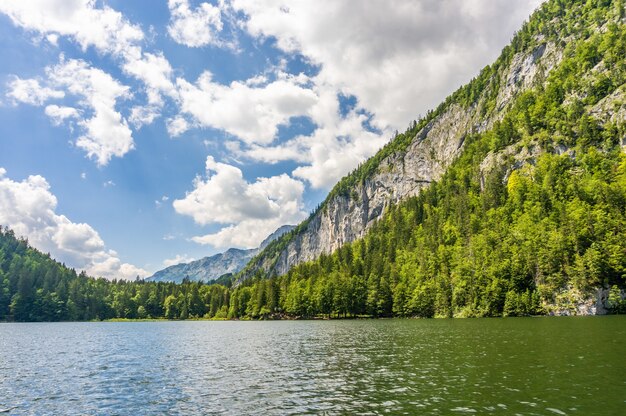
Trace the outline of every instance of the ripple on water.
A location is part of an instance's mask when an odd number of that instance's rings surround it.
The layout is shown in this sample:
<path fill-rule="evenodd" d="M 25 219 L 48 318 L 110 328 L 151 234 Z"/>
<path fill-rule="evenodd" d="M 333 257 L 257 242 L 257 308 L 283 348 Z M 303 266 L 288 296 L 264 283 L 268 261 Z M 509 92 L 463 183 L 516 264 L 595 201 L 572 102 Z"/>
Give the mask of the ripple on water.
<path fill-rule="evenodd" d="M 385 414 L 530 414 L 588 414 L 596 410 L 597 391 L 587 386 L 602 386 L 603 404 L 609 414 L 626 414 L 622 388 L 625 370 L 620 347 L 626 340 L 624 316 L 601 319 L 414 320 L 295 322 L 166 322 L 132 323 L 0 324 L 0 412 L 15 414 L 129 414 L 140 415 L 165 414 Z"/>

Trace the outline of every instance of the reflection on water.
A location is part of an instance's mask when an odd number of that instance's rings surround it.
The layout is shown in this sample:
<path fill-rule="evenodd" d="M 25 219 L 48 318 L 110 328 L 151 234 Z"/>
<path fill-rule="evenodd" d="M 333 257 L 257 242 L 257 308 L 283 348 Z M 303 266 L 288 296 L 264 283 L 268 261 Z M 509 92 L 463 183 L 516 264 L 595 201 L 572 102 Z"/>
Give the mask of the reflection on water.
<path fill-rule="evenodd" d="M 236 322 L 177 322 L 0 324 L 0 410 L 12 414 L 265 414 L 448 414 L 553 415 L 626 414 L 626 365 L 623 359 L 626 342 L 626 317 L 589 317 L 585 318 L 537 318 L 519 319 L 330 321 Z"/>

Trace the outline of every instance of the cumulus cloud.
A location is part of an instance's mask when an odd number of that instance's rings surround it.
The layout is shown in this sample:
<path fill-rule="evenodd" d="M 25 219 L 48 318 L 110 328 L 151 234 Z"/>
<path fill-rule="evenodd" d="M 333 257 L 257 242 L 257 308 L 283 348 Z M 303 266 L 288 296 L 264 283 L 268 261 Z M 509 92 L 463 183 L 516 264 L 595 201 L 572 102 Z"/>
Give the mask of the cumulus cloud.
<path fill-rule="evenodd" d="M 37 79 L 22 79 L 16 76 L 12 80 L 8 82 L 8 88 L 7 97 L 12 99 L 16 103 L 20 102 L 33 105 L 39 106 L 49 99 L 54 98 L 62 98 L 65 96 L 64 92 L 47 87 L 42 86 Z"/>
<path fill-rule="evenodd" d="M 190 9 L 188 0 L 169 0 L 168 5 L 171 15 L 170 23 L 168 26 L 168 32 L 172 38 L 178 43 L 190 47 L 199 47 L 211 44 L 216 45 L 223 45 L 218 36 L 223 27 L 220 8 L 207 3 L 202 3 L 195 9 Z"/>
<path fill-rule="evenodd" d="M 148 102 L 146 106 L 139 106 L 133 109 L 130 120 L 136 127 L 151 123 L 159 116 L 163 103 L 162 94 L 171 96 L 175 94 L 174 86 L 170 78 L 172 69 L 169 63 L 161 53 L 154 54 L 142 52 L 141 42 L 144 38 L 144 34 L 140 27 L 131 23 L 119 12 L 107 6 L 98 7 L 95 0 L 74 0 L 70 1 L 54 0 L 37 0 L 18 2 L 7 0 L 0 0 L 0 12 L 6 14 L 16 26 L 38 33 L 52 44 L 56 45 L 60 35 L 68 37 L 76 42 L 84 49 L 92 47 L 100 53 L 110 55 L 121 60 L 123 71 L 143 82 Z M 37 88 L 36 80 L 28 80 L 29 84 L 15 84 L 12 91 L 14 100 L 40 105 L 48 98 L 62 98 L 62 92 Z M 119 128 L 115 135 L 123 133 Z M 107 116 L 116 118 L 112 113 Z M 94 124 L 99 120 L 92 120 Z M 90 146 L 91 151 L 95 150 Z"/>
<path fill-rule="evenodd" d="M 145 37 L 139 26 L 131 24 L 121 13 L 105 5 L 101 8 L 96 7 L 96 0 L 34 0 L 24 1 L 0 0 L 0 11 L 9 17 L 15 25 L 31 31 L 39 32 L 49 40 L 52 44 L 56 44 L 59 35 L 67 36 L 73 39 L 84 49 L 93 47 L 99 52 L 125 57 L 140 55 L 140 47 L 136 45 Z"/>
<path fill-rule="evenodd" d="M 56 213 L 57 199 L 50 191 L 50 187 L 45 178 L 39 175 L 32 175 L 22 181 L 15 181 L 5 176 L 7 171 L 0 167 L 0 223 L 13 229 L 17 235 L 26 236 L 34 247 L 44 252 L 50 252 L 54 258 L 72 267 L 87 271 L 90 275 L 111 278 L 131 279 L 137 276 L 144 277 L 148 274 L 145 270 L 121 261 L 115 251 L 107 249 L 99 234 L 89 224 L 72 222 L 66 216 Z"/>
<path fill-rule="evenodd" d="M 321 68 L 315 83 L 331 85 L 338 91 L 358 97 L 361 106 L 375 115 L 373 121 L 378 128 L 402 129 L 419 114 L 435 106 L 448 94 L 475 75 L 479 69 L 494 59 L 521 23 L 542 0 L 529 0 L 511 2 L 507 0 L 424 0 L 420 1 L 380 0 L 364 2 L 339 2 L 330 0 L 291 2 L 286 9 L 281 0 L 232 0 L 234 9 L 247 15 L 246 30 L 255 37 L 275 38 L 278 48 L 290 53 L 302 53 Z"/>
<path fill-rule="evenodd" d="M 142 80 L 150 90 L 148 96 L 150 102 L 158 102 L 158 98 L 151 92 L 163 92 L 169 95 L 175 95 L 175 87 L 171 80 L 172 68 L 168 60 L 164 57 L 162 53 L 156 54 L 144 53 L 141 59 L 134 60 L 126 62 L 123 67 L 126 72 Z"/>
<path fill-rule="evenodd" d="M 128 121 L 135 129 L 140 129 L 142 126 L 151 124 L 153 121 L 161 115 L 161 105 L 146 105 L 144 106 L 136 106 L 132 108 Z"/>
<path fill-rule="evenodd" d="M 190 128 L 189 124 L 185 118 L 181 116 L 177 116 L 168 120 L 166 126 L 168 133 L 171 137 L 177 137 L 179 136 Z"/>
<path fill-rule="evenodd" d="M 167 267 L 183 263 L 188 263 L 195 260 L 195 258 L 188 256 L 190 255 L 184 254 L 182 255 L 178 254 L 173 258 L 163 260 L 163 267 Z"/>
<path fill-rule="evenodd" d="M 312 90 L 299 85 L 298 79 L 279 79 L 265 85 L 251 86 L 244 82 L 235 81 L 228 85 L 223 85 L 213 81 L 211 72 L 204 71 L 194 85 L 179 77 L 176 82 L 179 89 L 180 103 L 182 112 L 191 115 L 199 124 L 223 130 L 248 143 L 272 143 L 280 125 L 287 124 L 290 118 L 296 116 L 307 115 L 318 99 Z"/>
<path fill-rule="evenodd" d="M 81 104 L 92 111 L 92 118 L 80 120 L 77 124 L 82 127 L 84 134 L 77 139 L 76 145 L 86 151 L 88 156 L 94 158 L 99 166 L 105 166 L 113 156 L 121 157 L 134 148 L 132 133 L 126 121 L 115 108 L 118 99 L 124 99 L 129 97 L 129 88 L 123 85 L 101 69 L 91 67 L 85 62 L 81 60 L 69 60 L 47 69 L 50 80 L 53 84 L 66 88 L 69 92 L 82 98 Z"/>
<path fill-rule="evenodd" d="M 309 135 L 301 135 L 282 143 L 270 146 L 254 145 L 242 147 L 232 142 L 226 145 L 234 154 L 250 159 L 267 163 L 276 163 L 289 160 L 295 161 L 301 165 L 292 172 L 294 176 L 308 181 L 313 188 L 327 189 L 333 186 L 338 180 L 372 155 L 384 144 L 391 135 L 390 131 L 374 132 L 365 127 L 370 116 L 355 108 L 341 116 L 339 108 L 339 101 L 335 90 L 327 86 L 315 86 L 315 92 L 318 99 L 309 112 L 318 127 Z"/>
<path fill-rule="evenodd" d="M 196 242 L 220 248 L 236 246 L 249 248 L 258 246 L 266 236 L 282 225 L 296 223 L 305 218 L 306 214 L 303 210 L 302 195 L 305 189 L 302 183 L 284 174 L 267 178 L 259 178 L 252 184 L 245 180 L 240 169 L 231 165 L 217 162 L 209 155 L 206 162 L 207 178 L 197 177 L 194 183 L 194 189 L 187 193 L 185 197 L 174 201 L 173 206 L 178 213 L 192 217 L 199 225 L 218 224 L 225 226 L 217 232 L 192 238 Z"/>
<path fill-rule="evenodd" d="M 58 125 L 62 124 L 66 119 L 79 117 L 79 113 L 76 108 L 64 106 L 60 106 L 52 104 L 45 107 L 45 114 L 52 120 L 53 124 Z"/>
<path fill-rule="evenodd" d="M 143 53 L 140 58 L 127 60 L 124 64 L 123 69 L 126 73 L 142 81 L 144 85 L 144 91 L 147 97 L 147 104 L 142 106 L 137 106 L 132 109 L 129 120 L 135 127 L 140 128 L 141 126 L 151 124 L 155 119 L 161 115 L 161 111 L 164 104 L 163 96 L 177 99 L 177 91 L 172 79 L 173 70 L 169 62 L 162 54 Z"/>
<path fill-rule="evenodd" d="M 134 148 L 132 133 L 125 118 L 116 109 L 117 100 L 130 98 L 129 87 L 122 84 L 101 69 L 89 66 L 85 61 L 72 59 L 66 62 L 62 59 L 60 63 L 46 68 L 46 86 L 42 86 L 38 80 L 16 78 L 10 82 L 8 96 L 20 101 L 36 105 L 42 105 L 48 100 L 66 97 L 66 93 L 78 97 L 80 109 L 52 104 L 46 106 L 45 112 L 56 126 L 69 118 L 76 118 L 82 134 L 75 142 L 78 147 L 86 151 L 88 157 L 95 159 L 99 166 L 107 165 L 112 157 L 121 157 Z"/>

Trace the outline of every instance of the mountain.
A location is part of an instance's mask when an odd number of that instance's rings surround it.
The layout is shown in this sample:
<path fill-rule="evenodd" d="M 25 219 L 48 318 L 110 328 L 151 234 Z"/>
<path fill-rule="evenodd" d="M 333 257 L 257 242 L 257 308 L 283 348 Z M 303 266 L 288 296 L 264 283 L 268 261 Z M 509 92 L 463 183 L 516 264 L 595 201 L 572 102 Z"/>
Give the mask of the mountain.
<path fill-rule="evenodd" d="M 230 317 L 258 317 L 276 311 L 291 316 L 392 316 L 453 317 L 604 313 L 622 301 L 626 284 L 626 60 L 626 15 L 623 1 L 593 0 L 588 1 L 550 0 L 541 5 L 503 51 L 498 59 L 424 118 L 415 123 L 337 184 L 320 207 L 305 221 L 261 251 L 236 278 L 229 311 Z"/>
<path fill-rule="evenodd" d="M 545 94 L 558 94 L 560 112 L 572 98 L 584 99 L 582 113 L 592 115 L 598 123 L 623 118 L 624 107 L 612 108 L 624 96 L 620 86 L 624 60 L 616 56 L 603 55 L 606 42 L 619 42 L 624 21 L 622 3 L 606 1 L 575 2 L 562 0 L 544 3 L 518 33 L 493 64 L 483 69 L 477 77 L 449 97 L 435 110 L 419 121 L 411 123 L 408 129 L 394 138 L 379 152 L 338 183 L 318 209 L 292 232 L 275 241 L 253 258 L 237 279 L 243 281 L 261 271 L 269 276 L 286 274 L 293 266 L 316 259 L 322 254 L 330 254 L 347 243 L 362 238 L 392 205 L 418 194 L 433 181 L 440 180 L 450 165 L 462 154 L 470 137 L 492 131 L 526 98 L 529 91 L 550 88 Z M 585 83 L 575 92 L 572 85 L 549 83 L 548 78 L 556 71 L 566 71 L 574 53 L 582 54 L 587 63 L 579 78 L 569 81 Z M 509 149 L 502 151 L 524 163 L 523 156 Z M 551 117 L 550 114 L 523 114 L 525 118 Z M 526 155 L 528 160 L 536 156 L 531 149 Z M 606 31 L 612 31 L 612 39 L 606 40 Z"/>
<path fill-rule="evenodd" d="M 180 283 L 186 278 L 192 281 L 201 281 L 208 282 L 213 281 L 226 274 L 236 274 L 261 250 L 273 241 L 290 231 L 295 227 L 291 225 L 284 225 L 279 228 L 264 240 L 258 248 L 254 249 L 243 249 L 231 248 L 224 252 L 211 256 L 205 257 L 195 261 L 173 265 L 156 272 L 145 280 L 159 282 L 175 282 Z"/>

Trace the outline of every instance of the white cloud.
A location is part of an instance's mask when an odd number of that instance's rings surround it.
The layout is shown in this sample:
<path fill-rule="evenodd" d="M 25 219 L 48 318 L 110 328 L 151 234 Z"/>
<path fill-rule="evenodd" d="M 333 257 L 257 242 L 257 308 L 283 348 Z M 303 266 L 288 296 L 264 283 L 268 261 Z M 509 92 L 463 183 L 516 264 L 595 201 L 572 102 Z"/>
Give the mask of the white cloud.
<path fill-rule="evenodd" d="M 79 113 L 76 108 L 64 106 L 60 106 L 52 104 L 45 107 L 45 114 L 50 117 L 54 125 L 59 125 L 63 123 L 66 119 L 71 118 L 79 118 Z"/>
<path fill-rule="evenodd" d="M 313 135 L 307 138 L 307 151 L 311 159 L 309 164 L 296 168 L 293 173 L 294 176 L 307 180 L 313 188 L 322 189 L 327 189 L 333 186 L 339 179 L 347 174 L 358 165 L 374 154 L 386 141 L 386 137 L 362 129 L 361 124 L 366 116 L 353 115 L 332 128 L 322 128 L 315 131 Z M 343 130 L 347 132 L 345 136 L 336 135 Z"/>
<path fill-rule="evenodd" d="M 77 124 L 81 129 L 83 134 L 76 139 L 76 145 L 86 151 L 88 156 L 95 159 L 98 165 L 105 166 L 113 156 L 121 157 L 134 148 L 132 134 L 127 122 L 115 108 L 118 100 L 130 98 L 129 87 L 121 84 L 110 75 L 100 69 L 89 66 L 84 60 L 74 60 L 64 61 L 62 57 L 60 64 L 46 68 L 48 86 L 41 86 L 38 80 L 15 78 L 9 85 L 10 91 L 7 95 L 17 100 L 41 106 L 46 100 L 66 97 L 66 92 L 79 98 L 78 105 L 80 109 L 52 104 L 45 107 L 45 112 L 56 126 L 68 118 L 78 118 Z M 90 118 L 80 117 L 89 112 Z M 67 92 L 57 90 L 62 89 Z"/>
<path fill-rule="evenodd" d="M 171 80 L 172 68 L 168 60 L 164 57 L 162 53 L 158 54 L 144 53 L 141 59 L 129 61 L 124 64 L 124 70 L 129 74 L 134 76 L 139 79 L 143 80 L 147 87 L 154 91 L 163 92 L 171 95 L 175 95 L 175 87 Z M 149 103 L 158 102 L 158 99 L 149 94 Z"/>
<path fill-rule="evenodd" d="M 310 109 L 310 113 L 318 128 L 309 136 L 298 136 L 286 142 L 273 146 L 252 145 L 242 149 L 238 144 L 231 142 L 226 145 L 232 153 L 254 160 L 271 163 L 289 160 L 295 161 L 302 165 L 293 170 L 293 176 L 307 180 L 313 188 L 327 189 L 333 186 L 338 180 L 375 153 L 387 140 L 391 133 L 387 131 L 380 133 L 373 132 L 363 127 L 369 117 L 353 109 L 343 116 L 339 113 L 339 103 L 336 92 L 328 86 L 314 87 L 319 101 Z"/>
<path fill-rule="evenodd" d="M 131 279 L 138 275 L 144 277 L 149 274 L 141 268 L 122 262 L 114 251 L 107 249 L 99 234 L 89 225 L 84 223 L 74 223 L 64 216 L 56 213 L 57 199 L 50 191 L 46 179 L 38 175 L 33 175 L 20 182 L 6 178 L 6 169 L 0 168 L 0 223 L 13 229 L 18 235 L 27 237 L 34 247 L 44 252 L 50 252 L 54 258 L 72 267 L 87 271 L 90 275 L 111 278 Z"/>
<path fill-rule="evenodd" d="M 162 207 L 163 203 L 168 201 L 169 199 L 169 197 L 167 196 L 162 196 L 160 200 L 155 200 L 155 204 L 156 208 L 158 208 Z"/>
<path fill-rule="evenodd" d="M 101 8 L 96 8 L 96 0 L 32 0 L 24 1 L 0 0 L 0 12 L 7 14 L 14 24 L 28 30 L 38 32 L 45 36 L 51 44 L 56 44 L 59 35 L 69 36 L 73 39 L 84 49 L 93 47 L 99 52 L 128 58 L 141 54 L 138 44 L 145 37 L 139 26 L 131 24 L 121 13 L 105 5 Z"/>
<path fill-rule="evenodd" d="M 46 36 L 46 40 L 53 45 L 56 46 L 58 45 L 58 40 L 59 36 L 56 34 L 49 34 L 47 35 Z"/>
<path fill-rule="evenodd" d="M 122 60 L 122 69 L 128 74 L 144 82 L 148 105 L 139 106 L 132 110 L 130 121 L 138 128 L 143 125 L 152 123 L 160 114 L 162 104 L 162 94 L 175 95 L 175 89 L 170 77 L 172 69 L 169 63 L 161 54 L 143 53 L 140 44 L 144 38 L 144 34 L 140 27 L 131 23 L 119 12 L 105 5 L 99 8 L 95 0 L 38 0 L 20 1 L 0 0 L 0 12 L 8 15 L 14 24 L 30 31 L 38 32 L 52 44 L 56 46 L 59 35 L 66 36 L 75 41 L 85 50 L 93 46 L 98 52 L 111 55 Z M 40 105 L 51 91 L 41 90 L 42 98 L 31 94 L 30 102 L 20 99 L 20 91 L 16 92 L 14 99 Z M 91 124 L 107 123 L 107 115 L 101 113 L 99 119 L 94 119 Z M 92 154 L 98 157 L 100 162 L 105 161 L 96 154 L 102 152 L 90 146 L 86 146 Z M 118 128 L 112 135 L 116 137 L 127 133 Z M 99 129 L 104 126 L 91 125 L 87 127 Z M 109 114 L 108 118 L 116 119 L 113 114 Z M 52 98 L 60 98 L 55 94 Z"/>
<path fill-rule="evenodd" d="M 92 114 L 91 118 L 80 120 L 77 124 L 83 128 L 83 135 L 77 139 L 76 145 L 86 151 L 88 156 L 94 158 L 99 166 L 105 166 L 113 156 L 121 157 L 134 148 L 132 133 L 126 121 L 115 108 L 118 99 L 124 99 L 129 97 L 129 88 L 121 84 L 111 76 L 100 69 L 91 67 L 85 62 L 81 60 L 70 60 L 51 67 L 47 68 L 48 77 L 53 85 L 66 88 L 69 92 L 82 98 L 81 104 L 85 108 L 91 110 Z"/>
<path fill-rule="evenodd" d="M 191 127 L 185 118 L 181 116 L 177 116 L 168 120 L 166 126 L 168 133 L 171 137 L 177 137 L 186 131 Z"/>
<path fill-rule="evenodd" d="M 54 98 L 64 98 L 64 92 L 47 87 L 42 87 L 37 79 L 22 79 L 16 76 L 8 84 L 8 91 L 6 95 L 17 103 L 20 102 L 39 106 L 49 99 Z"/>
<path fill-rule="evenodd" d="M 195 258 L 188 256 L 190 255 L 184 254 L 182 255 L 178 254 L 173 258 L 169 259 L 165 259 L 163 262 L 163 267 L 167 267 L 183 263 L 188 263 L 195 260 Z"/>
<path fill-rule="evenodd" d="M 194 237 L 193 241 L 203 244 L 209 244 L 218 248 L 233 247 L 257 247 L 263 239 L 281 225 L 296 223 L 305 218 L 306 214 L 303 210 L 302 197 L 304 187 L 302 183 L 284 174 L 267 178 L 259 178 L 252 184 L 245 180 L 240 169 L 230 165 L 217 162 L 210 155 L 206 160 L 207 179 L 199 177 L 194 181 L 194 189 L 183 198 L 172 202 L 177 213 L 190 216 L 200 225 L 217 224 L 226 226 L 215 233 Z"/>
<path fill-rule="evenodd" d="M 202 125 L 224 130 L 247 143 L 257 143 L 268 144 L 274 140 L 279 125 L 287 124 L 291 117 L 307 115 L 317 100 L 315 93 L 311 90 L 298 85 L 298 81 L 291 79 L 280 79 L 263 86 L 251 86 L 244 82 L 234 81 L 228 86 L 213 82 L 211 72 L 205 71 L 198 79 L 194 85 L 181 78 L 177 79 L 182 112 L 191 115 Z"/>
<path fill-rule="evenodd" d="M 375 115 L 373 122 L 380 129 L 404 129 L 410 121 L 437 105 L 445 96 L 474 76 L 485 65 L 492 61 L 522 22 L 541 1 L 531 0 L 512 2 L 508 0 L 425 0 L 419 1 L 381 0 L 364 2 L 312 1 L 292 1 L 286 9 L 281 0 L 232 0 L 233 8 L 249 16 L 244 26 L 251 35 L 259 37 L 274 37 L 278 47 L 290 53 L 302 53 L 321 68 L 315 84 L 332 86 L 336 91 L 357 97 L 361 106 Z"/>
<path fill-rule="evenodd" d="M 147 105 L 145 106 L 136 106 L 131 109 L 131 113 L 128 118 L 128 122 L 136 129 L 138 129 L 145 125 L 149 125 L 157 118 L 161 115 L 161 105 Z"/>
<path fill-rule="evenodd" d="M 190 9 L 188 0 L 169 0 L 168 5 L 171 15 L 170 23 L 168 27 L 168 32 L 173 39 L 178 43 L 190 47 L 199 47 L 211 44 L 219 46 L 223 43 L 218 37 L 218 33 L 222 31 L 223 25 L 221 18 L 220 8 L 207 3 L 202 3 L 194 10 Z"/>
<path fill-rule="evenodd" d="M 141 58 L 127 60 L 123 66 L 123 70 L 128 74 L 140 80 L 144 83 L 147 100 L 147 105 L 134 107 L 131 111 L 130 121 L 139 128 L 143 125 L 152 123 L 160 114 L 163 104 L 163 94 L 172 98 L 177 98 L 176 88 L 172 80 L 173 70 L 168 60 L 164 57 L 162 53 L 157 54 L 143 53 Z"/>
<path fill-rule="evenodd" d="M 128 120 L 137 128 L 151 124 L 154 120 L 160 116 L 164 104 L 163 95 L 173 98 L 177 97 L 176 88 L 172 81 L 172 76 L 173 70 L 168 60 L 164 57 L 162 53 L 155 54 L 147 53 L 143 53 L 140 58 L 127 60 L 123 66 L 123 70 L 128 74 L 140 80 L 144 83 L 144 89 L 147 99 L 147 105 L 136 106 L 131 109 L 131 114 Z"/>

